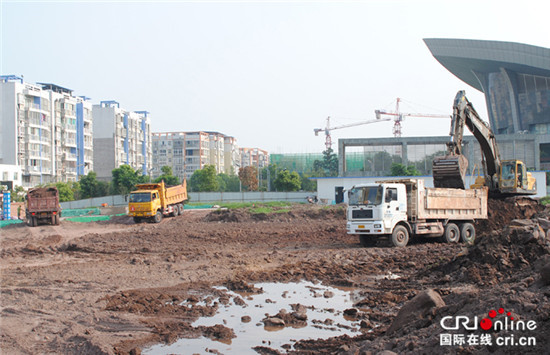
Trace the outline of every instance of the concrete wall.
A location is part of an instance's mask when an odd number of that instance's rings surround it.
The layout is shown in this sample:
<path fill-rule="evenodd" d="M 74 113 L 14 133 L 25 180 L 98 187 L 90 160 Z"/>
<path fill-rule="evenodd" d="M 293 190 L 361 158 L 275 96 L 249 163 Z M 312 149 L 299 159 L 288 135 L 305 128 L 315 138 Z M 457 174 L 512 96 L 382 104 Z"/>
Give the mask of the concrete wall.
<path fill-rule="evenodd" d="M 202 192 L 200 193 L 189 193 L 191 203 L 192 202 L 244 202 L 261 201 L 265 202 L 270 201 L 281 201 L 302 202 L 306 202 L 306 197 L 315 194 L 310 192 L 222 192 Z"/>
<path fill-rule="evenodd" d="M 16 119 L 17 115 L 16 104 L 16 86 L 21 87 L 21 84 L 14 82 L 0 82 L 0 164 L 14 165 L 18 164 L 17 157 L 17 146 L 16 139 L 17 135 L 16 126 Z"/>
<path fill-rule="evenodd" d="M 204 192 L 200 193 L 189 193 L 190 202 L 203 202 L 207 203 L 220 202 L 253 202 L 260 201 L 264 202 L 275 201 L 306 202 L 306 197 L 310 196 L 314 193 L 308 192 L 223 192 Z M 111 206 L 122 206 L 127 205 L 128 201 L 126 196 L 120 195 L 116 195 L 75 201 L 65 202 L 59 203 L 63 209 L 76 209 L 94 207 L 98 207 L 105 203 Z"/>
<path fill-rule="evenodd" d="M 115 153 L 114 138 L 93 138 L 93 145 L 94 146 L 93 153 L 93 159 L 94 171 L 96 172 L 98 180 L 106 181 L 110 181 L 112 178 L 112 170 L 115 169 Z"/>
<path fill-rule="evenodd" d="M 327 203 L 331 204 L 335 202 L 335 187 L 340 186 L 347 190 L 356 185 L 364 183 L 371 183 L 376 181 L 392 179 L 407 178 L 412 178 L 410 177 L 336 177 L 332 178 L 316 178 L 317 184 L 318 198 Z M 535 172 L 531 172 L 537 181 L 537 193 L 534 197 L 543 197 L 547 195 L 546 184 L 546 173 L 543 171 L 539 171 Z M 433 180 L 432 176 L 421 176 L 416 178 L 423 179 L 426 187 L 433 187 Z M 469 185 L 474 183 L 476 176 L 467 175 L 466 182 Z M 347 194 L 344 192 L 344 202 L 347 202 Z"/>
<path fill-rule="evenodd" d="M 65 202 L 60 203 L 62 209 L 77 209 L 93 207 L 99 207 L 105 203 L 109 206 L 122 206 L 127 204 L 127 197 L 122 195 L 114 195 L 112 196 L 108 196 L 81 200 Z"/>

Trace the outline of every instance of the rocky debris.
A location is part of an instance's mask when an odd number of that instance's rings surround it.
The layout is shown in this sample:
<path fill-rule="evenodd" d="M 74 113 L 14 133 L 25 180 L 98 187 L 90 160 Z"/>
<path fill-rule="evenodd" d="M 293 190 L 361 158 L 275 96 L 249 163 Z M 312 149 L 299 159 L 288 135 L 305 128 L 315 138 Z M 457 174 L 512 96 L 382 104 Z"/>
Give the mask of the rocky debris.
<path fill-rule="evenodd" d="M 253 285 L 241 279 L 237 279 L 233 280 L 230 280 L 225 283 L 225 285 L 229 290 L 237 292 L 244 292 L 254 294 L 259 294 L 263 292 L 262 288 L 257 288 Z"/>
<path fill-rule="evenodd" d="M 267 326 L 281 326 L 285 327 L 289 326 L 294 327 L 303 327 L 307 325 L 307 315 L 305 312 L 305 307 L 301 308 L 299 304 L 295 311 L 289 314 L 285 309 L 281 309 L 275 316 L 268 316 L 261 321 Z"/>
<path fill-rule="evenodd" d="M 443 307 L 445 303 L 439 294 L 432 289 L 428 289 L 428 290 L 421 292 L 403 306 L 399 311 L 397 315 L 388 329 L 386 334 L 390 335 L 399 330 L 409 323 L 417 320 L 426 318 L 434 308 Z"/>
<path fill-rule="evenodd" d="M 262 320 L 262 322 L 267 326 L 275 326 L 275 327 L 279 326 L 283 327 L 286 325 L 283 319 L 282 319 L 278 317 L 268 317 Z"/>
<path fill-rule="evenodd" d="M 235 333 L 234 333 L 233 329 L 225 327 L 225 326 L 219 324 L 209 327 L 204 327 L 203 332 L 204 335 L 214 340 L 223 341 L 227 341 L 231 339 L 236 337 Z"/>

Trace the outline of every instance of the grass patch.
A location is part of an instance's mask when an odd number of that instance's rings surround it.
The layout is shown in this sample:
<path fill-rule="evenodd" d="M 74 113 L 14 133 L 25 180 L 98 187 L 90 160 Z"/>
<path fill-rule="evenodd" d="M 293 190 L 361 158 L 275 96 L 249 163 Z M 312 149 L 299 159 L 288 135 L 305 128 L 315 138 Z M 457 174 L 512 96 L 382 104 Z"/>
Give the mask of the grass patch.
<path fill-rule="evenodd" d="M 269 202 L 224 202 L 214 203 L 222 208 L 225 208 L 229 210 L 243 209 L 253 214 L 285 213 L 290 211 L 290 208 L 294 203 L 286 201 L 273 201 Z"/>
<path fill-rule="evenodd" d="M 550 196 L 545 196 L 540 199 L 540 203 L 545 206 L 549 204 L 550 204 Z"/>
<path fill-rule="evenodd" d="M 218 203 L 219 207 L 230 209 L 250 209 L 254 210 L 256 209 L 267 208 L 271 210 L 276 210 L 274 209 L 281 208 L 289 207 L 293 204 L 291 202 L 283 201 L 272 201 L 270 202 L 222 202 Z M 266 212 L 261 212 L 264 213 Z"/>

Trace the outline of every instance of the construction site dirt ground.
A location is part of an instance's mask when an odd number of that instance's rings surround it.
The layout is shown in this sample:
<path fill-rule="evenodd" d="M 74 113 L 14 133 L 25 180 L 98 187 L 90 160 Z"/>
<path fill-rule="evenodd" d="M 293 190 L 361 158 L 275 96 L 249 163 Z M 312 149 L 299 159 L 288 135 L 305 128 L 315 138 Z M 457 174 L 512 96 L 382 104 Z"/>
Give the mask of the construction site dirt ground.
<path fill-rule="evenodd" d="M 285 283 L 305 281 L 344 289 L 353 293 L 353 305 L 343 312 L 356 326 L 354 333 L 321 339 L 295 339 L 277 348 L 260 336 L 249 344 L 250 351 L 264 354 L 287 353 L 318 353 L 375 354 L 387 350 L 397 353 L 548 353 L 550 328 L 550 282 L 547 278 L 550 248 L 546 232 L 550 226 L 546 209 L 535 200 L 508 200 L 490 202 L 490 219 L 477 224 L 478 238 L 475 245 L 447 244 L 431 240 L 414 241 L 405 248 L 390 248 L 384 240 L 371 248 L 360 247 L 357 237 L 346 234 L 345 209 L 341 206 L 296 205 L 279 213 L 253 215 L 245 210 L 217 211 L 187 211 L 181 216 L 165 219 L 159 224 L 136 224 L 128 217 L 120 216 L 104 222 L 81 223 L 62 221 L 60 226 L 41 225 L 33 228 L 20 224 L 0 228 L 1 249 L 0 348 L 2 354 L 42 354 L 55 353 L 94 354 L 140 354 L 156 344 L 175 344 L 179 339 L 192 338 L 216 340 L 200 350 L 181 353 L 221 353 L 237 334 L 217 313 L 221 306 L 230 302 L 242 305 L 242 322 L 247 322 L 249 296 L 262 292 L 253 285 L 268 282 Z M 528 346 L 510 346 L 470 344 L 441 345 L 441 333 L 460 333 L 442 329 L 441 319 L 448 316 L 487 317 L 488 311 L 502 308 L 517 320 L 535 321 L 534 330 L 492 332 L 493 339 L 500 335 L 530 336 L 537 340 Z M 387 331 L 401 309 L 417 295 L 431 288 L 444 303 L 415 314 L 395 330 Z M 263 329 L 270 320 L 275 328 L 311 326 L 310 310 L 297 302 L 290 311 L 268 314 L 258 328 Z M 339 328 L 335 321 L 336 312 L 329 309 L 322 323 Z M 212 317 L 216 325 L 196 326 L 192 323 L 204 316 Z M 466 336 L 483 333 L 479 330 L 463 332 Z M 331 301 L 331 291 L 321 295 Z"/>

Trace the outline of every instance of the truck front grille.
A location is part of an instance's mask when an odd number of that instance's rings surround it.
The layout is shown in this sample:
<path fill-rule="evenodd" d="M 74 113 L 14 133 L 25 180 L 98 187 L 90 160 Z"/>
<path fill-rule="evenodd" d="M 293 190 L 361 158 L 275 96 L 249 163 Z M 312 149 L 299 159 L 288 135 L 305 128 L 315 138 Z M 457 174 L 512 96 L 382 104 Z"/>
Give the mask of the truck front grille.
<path fill-rule="evenodd" d="M 367 209 L 369 210 L 353 210 L 352 213 L 352 218 L 355 219 L 360 219 L 373 218 L 373 210 L 371 209 Z"/>

